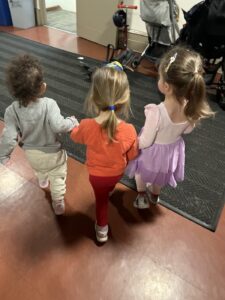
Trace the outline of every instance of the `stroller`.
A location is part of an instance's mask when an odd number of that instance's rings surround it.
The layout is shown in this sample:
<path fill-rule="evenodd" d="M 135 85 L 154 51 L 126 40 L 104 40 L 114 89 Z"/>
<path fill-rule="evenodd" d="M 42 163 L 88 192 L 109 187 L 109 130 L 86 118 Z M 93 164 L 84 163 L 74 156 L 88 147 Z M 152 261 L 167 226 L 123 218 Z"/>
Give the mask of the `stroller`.
<path fill-rule="evenodd" d="M 161 57 L 176 41 L 179 35 L 179 28 L 177 22 L 179 14 L 179 9 L 175 1 L 176 0 L 140 0 L 140 11 L 142 20 L 146 23 L 146 27 L 148 34 L 149 43 L 142 53 L 138 55 L 131 50 L 127 48 L 127 12 L 123 9 L 135 9 L 138 7 L 134 5 L 125 5 L 122 0 L 118 7 L 119 9 L 113 16 L 114 25 L 118 27 L 120 33 L 124 33 L 125 38 L 118 41 L 116 49 L 110 43 L 107 47 L 106 62 L 117 61 L 123 65 L 124 70 L 128 69 L 132 71 L 139 65 L 145 55 L 148 59 L 157 64 L 157 62 Z M 89 80 L 93 71 L 88 65 L 82 63 L 88 72 Z M 125 50 L 114 56 L 116 50 L 120 49 Z"/>
<path fill-rule="evenodd" d="M 131 65 L 134 69 L 139 65 L 144 56 L 145 56 L 151 61 L 157 64 L 157 62 L 162 55 L 175 43 L 179 35 L 179 28 L 177 23 L 179 16 L 179 8 L 177 4 L 174 0 L 142 0 L 140 3 L 140 15 L 142 19 L 146 24 L 146 28 L 147 30 L 149 43 L 139 57 L 135 57 Z"/>
<path fill-rule="evenodd" d="M 225 109 L 225 80 L 224 76 L 225 66 L 225 30 L 224 32 L 225 24 L 225 0 L 206 0 L 200 2 L 192 7 L 188 12 L 184 12 L 184 17 L 186 21 L 186 24 L 181 31 L 177 43 L 182 43 L 188 45 L 203 56 L 205 67 L 205 79 L 206 85 L 216 88 L 217 94 L 217 101 L 222 108 Z M 215 78 L 219 69 L 223 70 L 218 83 L 214 83 Z"/>

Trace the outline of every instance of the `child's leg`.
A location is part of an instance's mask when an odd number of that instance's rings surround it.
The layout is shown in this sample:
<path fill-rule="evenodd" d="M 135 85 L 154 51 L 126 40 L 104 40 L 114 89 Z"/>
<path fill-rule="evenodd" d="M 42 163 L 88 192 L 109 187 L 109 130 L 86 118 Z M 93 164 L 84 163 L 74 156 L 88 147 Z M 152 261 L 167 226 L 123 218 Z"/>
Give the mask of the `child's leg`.
<path fill-rule="evenodd" d="M 108 239 L 108 210 L 109 194 L 115 187 L 116 183 L 120 180 L 121 176 L 109 177 L 101 177 L 89 175 L 89 179 L 94 191 L 96 204 L 96 223 L 95 227 L 96 233 L 96 237 L 99 242 L 106 242 Z"/>
<path fill-rule="evenodd" d="M 52 163 L 54 163 L 56 167 L 49 171 L 50 188 L 52 200 L 52 205 L 55 212 L 55 214 L 59 215 L 64 213 L 65 211 L 64 196 L 66 192 L 66 187 L 67 165 L 67 157 L 66 152 L 63 150 L 59 152 L 52 155 Z"/>
<path fill-rule="evenodd" d="M 141 178 L 140 174 L 135 174 L 135 179 L 138 193 L 139 192 L 145 192 L 146 190 L 146 183 L 143 182 Z"/>
<path fill-rule="evenodd" d="M 102 177 L 89 175 L 89 179 L 94 191 L 96 204 L 96 213 L 97 225 L 103 227 L 107 225 L 108 223 L 108 210 L 109 194 L 114 188 L 117 182 L 120 180 L 121 176 L 107 177 Z"/>
<path fill-rule="evenodd" d="M 154 204 L 158 204 L 157 203 L 159 200 L 159 196 L 161 189 L 162 188 L 158 185 L 148 183 L 147 186 L 146 191 L 149 197 L 150 202 Z"/>
<path fill-rule="evenodd" d="M 96 187 L 93 186 L 95 196 L 96 200 L 96 215 L 97 225 L 103 227 L 107 225 L 108 223 L 108 209 L 109 195 L 110 189 L 107 187 L 101 187 L 100 189 Z"/>
<path fill-rule="evenodd" d="M 42 188 L 46 188 L 48 185 L 48 173 L 45 171 L 47 170 L 40 169 L 43 167 L 43 163 L 45 163 L 45 161 L 43 158 L 44 153 L 40 151 L 36 150 L 25 150 L 25 153 L 28 160 L 35 173 L 36 176 L 38 177 L 39 185 Z M 44 167 L 45 169 L 45 166 Z"/>
<path fill-rule="evenodd" d="M 157 195 L 159 195 L 161 190 L 161 187 L 158 185 L 153 184 L 151 187 L 152 194 Z"/>
<path fill-rule="evenodd" d="M 56 153 L 47 153 L 37 150 L 26 150 L 25 152 L 28 159 L 32 167 L 35 171 L 37 175 L 39 180 L 39 184 L 44 180 L 49 179 L 50 183 L 50 187 L 52 199 L 53 200 L 52 205 L 54 210 L 56 214 L 63 214 L 65 210 L 64 200 L 64 196 L 66 191 L 66 184 L 65 184 L 67 172 L 67 161 L 66 163 L 67 158 L 66 151 L 62 150 Z"/>
<path fill-rule="evenodd" d="M 35 171 L 35 173 L 38 178 L 39 182 L 48 180 L 48 176 L 47 172 Z"/>
<path fill-rule="evenodd" d="M 148 198 L 146 194 L 146 183 L 143 182 L 140 175 L 139 174 L 135 174 L 135 178 L 138 194 L 136 198 L 133 203 L 134 207 L 141 209 L 145 209 L 149 207 L 149 203 Z"/>

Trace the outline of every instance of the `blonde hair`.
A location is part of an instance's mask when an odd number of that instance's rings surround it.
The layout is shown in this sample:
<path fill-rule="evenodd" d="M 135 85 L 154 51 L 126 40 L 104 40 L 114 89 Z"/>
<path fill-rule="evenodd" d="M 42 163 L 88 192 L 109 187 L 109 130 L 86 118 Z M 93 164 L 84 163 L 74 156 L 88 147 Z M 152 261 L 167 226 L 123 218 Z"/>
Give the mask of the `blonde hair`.
<path fill-rule="evenodd" d="M 108 112 L 108 117 L 101 125 L 102 129 L 104 129 L 107 133 L 108 137 L 111 142 L 115 140 L 116 129 L 118 122 L 117 116 L 123 117 L 127 118 L 129 116 L 130 104 L 130 90 L 128 81 L 127 76 L 124 71 L 119 71 L 111 67 L 103 67 L 99 68 L 93 73 L 91 86 L 86 100 L 86 108 L 87 112 L 92 114 L 97 115 L 102 111 Z M 113 108 L 110 107 L 113 106 Z"/>
<path fill-rule="evenodd" d="M 184 114 L 191 123 L 195 123 L 202 118 L 206 118 L 214 115 L 214 113 L 211 109 L 207 101 L 206 96 L 206 88 L 203 76 L 204 71 L 203 67 L 203 63 L 200 55 L 196 52 L 180 46 L 176 46 L 166 53 L 162 59 L 160 63 L 159 71 L 162 77 L 163 81 L 167 83 L 172 86 L 173 93 L 179 103 L 182 104 L 184 99 L 188 100 L 184 110 Z"/>

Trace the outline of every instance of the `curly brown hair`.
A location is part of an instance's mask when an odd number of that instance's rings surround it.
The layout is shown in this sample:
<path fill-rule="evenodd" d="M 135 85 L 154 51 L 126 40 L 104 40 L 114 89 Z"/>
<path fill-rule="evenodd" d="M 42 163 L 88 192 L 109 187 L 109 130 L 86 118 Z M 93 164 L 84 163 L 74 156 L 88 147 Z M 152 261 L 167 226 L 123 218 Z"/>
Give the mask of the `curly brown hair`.
<path fill-rule="evenodd" d="M 10 62 L 6 70 L 6 83 L 8 87 L 9 91 L 16 99 L 21 105 L 26 107 L 29 103 L 37 100 L 41 95 L 41 89 L 43 82 L 43 72 L 39 60 L 35 57 L 29 54 L 24 54 L 16 57 Z"/>

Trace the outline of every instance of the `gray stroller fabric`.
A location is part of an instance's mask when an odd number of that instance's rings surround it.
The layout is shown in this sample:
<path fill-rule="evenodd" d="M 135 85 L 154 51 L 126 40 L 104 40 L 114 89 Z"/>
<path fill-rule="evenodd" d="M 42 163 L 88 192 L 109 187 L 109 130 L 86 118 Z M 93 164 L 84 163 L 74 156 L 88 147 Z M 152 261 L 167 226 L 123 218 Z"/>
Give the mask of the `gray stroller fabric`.
<path fill-rule="evenodd" d="M 163 45 L 169 46 L 176 41 L 179 35 L 177 31 L 178 31 L 178 25 L 175 19 L 176 11 L 179 9 L 175 1 L 171 0 L 170 1 L 166 0 L 142 0 L 140 3 L 140 14 L 142 19 L 146 24 L 147 33 L 151 40 L 151 42 L 156 42 Z M 172 35 L 172 29 L 174 29 L 175 36 L 175 40 Z M 173 12 L 173 16 L 171 16 L 171 11 Z M 169 6 L 172 5 L 172 8 Z M 174 28 L 171 27 L 174 26 Z"/>
<path fill-rule="evenodd" d="M 154 26 L 154 25 L 159 26 L 169 26 L 171 25 L 170 14 L 170 10 L 168 1 L 166 0 L 158 1 L 160 0 L 144 0 L 140 1 L 140 6 L 141 16 L 142 20 Z"/>
<path fill-rule="evenodd" d="M 156 42 L 163 45 L 169 46 L 171 45 L 173 41 L 171 31 L 172 30 L 168 27 L 153 26 L 146 23 L 146 28 L 148 35 L 151 39 L 151 42 Z M 178 39 L 178 34 L 177 37 Z"/>

